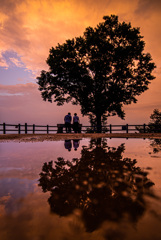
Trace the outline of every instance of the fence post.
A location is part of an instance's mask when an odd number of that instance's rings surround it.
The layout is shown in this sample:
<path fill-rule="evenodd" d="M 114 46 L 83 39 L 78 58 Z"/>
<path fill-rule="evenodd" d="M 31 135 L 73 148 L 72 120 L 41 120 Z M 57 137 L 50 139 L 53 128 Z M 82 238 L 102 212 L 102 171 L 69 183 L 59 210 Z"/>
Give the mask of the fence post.
<path fill-rule="evenodd" d="M 6 125 L 7 124 L 3 123 L 3 134 L 6 134 Z"/>
<path fill-rule="evenodd" d="M 112 125 L 110 123 L 110 133 L 112 133 Z"/>
<path fill-rule="evenodd" d="M 27 123 L 25 123 L 25 134 L 27 134 Z"/>
<path fill-rule="evenodd" d="M 18 134 L 22 133 L 21 132 L 21 126 L 22 125 L 18 124 Z"/>
<path fill-rule="evenodd" d="M 33 135 L 35 132 L 35 124 L 33 124 Z"/>
<path fill-rule="evenodd" d="M 126 124 L 126 133 L 128 133 L 128 124 Z"/>
<path fill-rule="evenodd" d="M 144 124 L 143 126 L 144 134 L 146 131 L 146 124 Z"/>
<path fill-rule="evenodd" d="M 47 124 L 47 135 L 49 132 L 49 126 Z"/>

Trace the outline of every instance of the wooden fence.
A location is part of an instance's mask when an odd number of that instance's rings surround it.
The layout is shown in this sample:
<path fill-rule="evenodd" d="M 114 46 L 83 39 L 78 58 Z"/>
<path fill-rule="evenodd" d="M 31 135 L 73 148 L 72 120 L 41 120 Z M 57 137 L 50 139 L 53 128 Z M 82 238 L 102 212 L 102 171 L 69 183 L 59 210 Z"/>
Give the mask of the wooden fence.
<path fill-rule="evenodd" d="M 31 125 L 26 123 L 24 124 L 9 124 L 3 123 L 1 124 L 0 125 L 0 134 L 9 134 L 13 133 L 20 134 L 26 134 L 31 133 L 29 134 L 42 133 L 46 134 L 55 133 L 61 133 L 65 132 L 65 128 L 64 124 L 57 124 L 56 126 L 42 125 L 34 125 L 36 124 Z M 137 128 L 141 132 L 146 132 L 146 124 L 138 125 L 128 125 L 130 124 L 122 125 L 115 125 L 109 124 L 111 125 L 102 126 L 102 132 L 105 133 L 122 132 L 126 133 L 133 132 L 138 132 Z M 92 133 L 96 132 L 97 128 L 96 126 L 86 126 L 80 125 L 81 127 L 81 132 Z"/>

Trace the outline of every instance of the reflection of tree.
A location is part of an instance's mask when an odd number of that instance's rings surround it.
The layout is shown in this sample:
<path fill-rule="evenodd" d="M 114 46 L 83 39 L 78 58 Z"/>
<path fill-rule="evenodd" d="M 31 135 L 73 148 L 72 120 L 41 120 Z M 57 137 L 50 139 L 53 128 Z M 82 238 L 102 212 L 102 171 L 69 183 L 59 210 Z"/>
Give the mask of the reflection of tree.
<path fill-rule="evenodd" d="M 149 145 L 153 148 L 153 152 L 155 153 L 159 153 L 157 152 L 161 151 L 161 139 L 153 139 L 152 141 L 151 139 L 151 144 Z"/>
<path fill-rule="evenodd" d="M 48 201 L 52 211 L 62 216 L 70 214 L 74 209 L 78 208 L 82 210 L 82 216 L 85 222 L 87 231 L 92 231 L 98 227 L 103 221 L 107 219 L 115 221 L 119 221 L 125 215 L 127 215 L 131 221 L 136 221 L 143 213 L 146 207 L 143 196 L 149 193 L 148 189 L 153 184 L 147 177 L 147 173 L 142 171 L 140 168 L 135 166 L 137 160 L 132 160 L 129 158 L 122 158 L 122 154 L 125 148 L 123 144 L 116 148 L 108 147 L 105 142 L 98 139 L 97 141 L 91 141 L 90 147 L 83 147 L 81 154 L 82 154 L 80 159 L 72 159 L 72 162 L 59 157 L 55 164 L 55 167 L 52 166 L 52 161 L 43 165 L 40 175 L 40 185 L 44 192 L 49 191 L 52 193 Z"/>

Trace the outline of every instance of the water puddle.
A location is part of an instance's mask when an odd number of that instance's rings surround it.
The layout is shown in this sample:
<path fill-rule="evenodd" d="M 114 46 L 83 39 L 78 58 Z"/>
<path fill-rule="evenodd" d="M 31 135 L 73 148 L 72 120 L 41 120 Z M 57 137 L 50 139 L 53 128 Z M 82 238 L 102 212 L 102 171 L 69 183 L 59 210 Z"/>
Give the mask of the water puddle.
<path fill-rule="evenodd" d="M 90 239 L 111 239 L 115 240 L 130 239 L 161 239 L 161 232 L 160 228 L 161 222 L 161 142 L 157 140 L 129 139 L 80 139 L 76 140 L 72 140 L 53 142 L 19 143 L 15 142 L 0 143 L 0 239 L 6 240 L 23 239 L 43 239 L 47 240 Z"/>

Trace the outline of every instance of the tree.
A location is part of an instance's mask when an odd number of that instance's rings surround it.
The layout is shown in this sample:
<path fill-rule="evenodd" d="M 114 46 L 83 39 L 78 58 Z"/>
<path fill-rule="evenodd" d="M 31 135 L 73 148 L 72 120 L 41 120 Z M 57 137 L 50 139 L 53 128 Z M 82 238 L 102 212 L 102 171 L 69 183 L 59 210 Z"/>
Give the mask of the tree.
<path fill-rule="evenodd" d="M 117 115 L 123 119 L 124 119 L 125 115 L 123 108 L 124 103 L 125 105 L 137 102 L 136 96 L 148 89 L 148 85 L 155 77 L 151 74 L 156 65 L 151 60 L 151 55 L 143 52 L 145 44 L 140 33 L 139 28 L 132 28 L 130 23 L 120 22 L 118 20 L 118 16 L 112 15 L 110 16 L 105 16 L 103 22 L 98 24 L 95 28 L 90 27 L 86 28 L 83 36 L 74 38 L 56 46 L 51 48 L 47 62 L 49 66 L 49 71 L 47 72 L 43 70 L 38 78 L 37 76 L 39 88 L 41 92 L 43 100 L 52 102 L 53 98 L 57 105 L 62 105 L 66 102 L 70 101 L 74 104 L 80 104 L 82 114 L 90 116 L 90 118 L 95 120 L 97 126 L 101 126 L 101 119 L 106 118 L 111 115 Z"/>
<path fill-rule="evenodd" d="M 136 127 L 136 131 L 137 130 L 141 133 L 145 132 L 152 133 L 161 133 L 161 113 L 158 109 L 154 109 L 152 114 L 150 116 L 150 120 L 148 124 L 146 126 L 144 130 L 143 127 L 139 126 Z"/>
<path fill-rule="evenodd" d="M 150 121 L 147 128 L 147 131 L 150 132 L 160 133 L 161 131 L 161 113 L 158 109 L 154 109 L 153 112 L 150 117 Z"/>

